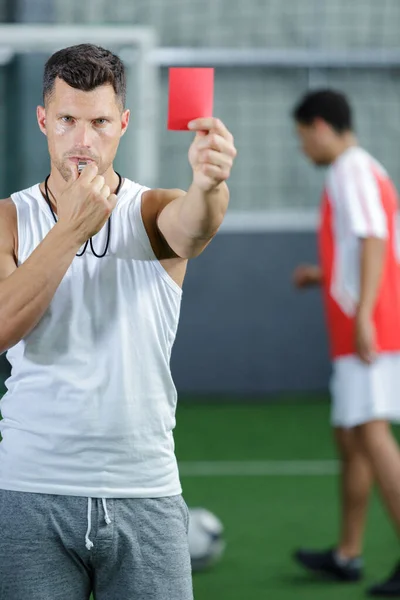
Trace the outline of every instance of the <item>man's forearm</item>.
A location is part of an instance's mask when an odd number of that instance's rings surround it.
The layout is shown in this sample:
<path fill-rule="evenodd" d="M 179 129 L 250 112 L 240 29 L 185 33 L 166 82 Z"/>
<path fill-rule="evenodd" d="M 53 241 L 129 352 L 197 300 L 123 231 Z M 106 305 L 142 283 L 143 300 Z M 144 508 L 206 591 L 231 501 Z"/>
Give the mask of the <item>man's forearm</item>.
<path fill-rule="evenodd" d="M 360 317 L 370 317 L 374 309 L 379 290 L 384 264 L 386 248 L 386 241 L 378 238 L 368 238 L 362 241 L 360 261 L 360 296 L 357 314 Z"/>
<path fill-rule="evenodd" d="M 33 329 L 42 317 L 49 305 L 62 279 L 79 249 L 79 242 L 75 241 L 70 233 L 57 224 L 25 262 L 8 277 L 0 283 L 0 352 L 4 352 L 23 338 Z"/>
<path fill-rule="evenodd" d="M 178 216 L 182 230 L 188 238 L 202 240 L 210 239 L 218 230 L 222 222 L 228 206 L 229 200 L 229 191 L 226 184 L 222 183 L 216 188 L 209 192 L 205 192 L 200 189 L 193 183 L 183 198 L 182 196 Z"/>

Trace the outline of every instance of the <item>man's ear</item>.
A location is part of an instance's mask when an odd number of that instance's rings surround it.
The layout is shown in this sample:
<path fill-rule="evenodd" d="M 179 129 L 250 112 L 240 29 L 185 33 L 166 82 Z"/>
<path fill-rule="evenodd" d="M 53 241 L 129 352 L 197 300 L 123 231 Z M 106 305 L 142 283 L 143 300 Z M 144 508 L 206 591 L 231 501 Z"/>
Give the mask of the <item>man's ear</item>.
<path fill-rule="evenodd" d="M 124 135 L 128 127 L 130 118 L 130 110 L 126 109 L 122 114 L 121 119 L 121 137 Z"/>
<path fill-rule="evenodd" d="M 330 126 L 325 120 L 320 117 L 316 117 L 313 122 L 313 125 L 317 131 L 325 131 L 330 128 Z"/>
<path fill-rule="evenodd" d="M 37 120 L 39 127 L 39 128 L 44 135 L 47 135 L 46 124 L 46 111 L 45 107 L 41 106 L 37 106 Z"/>

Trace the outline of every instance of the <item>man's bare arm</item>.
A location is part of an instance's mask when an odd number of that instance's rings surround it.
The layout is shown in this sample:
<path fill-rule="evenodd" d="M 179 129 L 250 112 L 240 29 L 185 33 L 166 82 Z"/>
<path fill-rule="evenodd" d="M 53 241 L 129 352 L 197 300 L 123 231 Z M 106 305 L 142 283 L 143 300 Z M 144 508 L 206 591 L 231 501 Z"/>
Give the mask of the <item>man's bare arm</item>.
<path fill-rule="evenodd" d="M 171 190 L 159 190 L 161 211 L 157 220 L 159 229 L 171 249 L 181 258 L 189 259 L 198 256 L 205 248 L 216 234 L 222 222 L 228 205 L 229 197 L 228 187 L 224 184 L 217 189 L 213 190 L 207 194 L 193 186 L 186 193 L 177 189 L 177 194 L 171 201 Z"/>
<path fill-rule="evenodd" d="M 15 241 L 17 226 L 15 207 L 10 199 L 0 203 L 0 352 L 4 352 L 25 337 L 37 324 L 48 307 L 60 283 L 82 244 L 90 237 L 99 231 L 109 217 L 116 203 L 116 197 L 105 184 L 104 177 L 97 175 L 98 171 L 96 164 L 89 164 L 78 178 L 77 173 L 73 174 L 74 180 L 61 195 L 57 203 L 58 221 L 43 240 L 21 266 L 17 269 Z"/>
<path fill-rule="evenodd" d="M 323 276 L 322 271 L 320 267 L 316 265 L 301 265 L 296 268 L 293 274 L 293 282 L 296 287 L 302 289 L 322 285 L 323 281 Z"/>
<path fill-rule="evenodd" d="M 79 242 L 73 242 L 73 238 L 68 231 L 59 225 L 55 225 L 48 235 L 27 260 L 17 269 L 14 247 L 14 232 L 10 229 L 13 220 L 10 214 L 13 209 L 7 200 L 0 202 L 0 352 L 4 352 L 18 342 L 30 332 L 39 321 L 48 307 L 61 281 L 80 246 Z"/>
<path fill-rule="evenodd" d="M 157 220 L 158 229 L 168 245 L 179 258 L 189 259 L 200 254 L 219 229 L 227 209 L 229 200 L 229 191 L 225 181 L 229 178 L 236 152 L 232 135 L 220 120 L 212 119 L 198 119 L 192 123 L 191 129 L 196 132 L 196 136 L 189 150 L 189 160 L 193 170 L 193 182 L 186 193 L 178 191 L 176 197 L 170 201 L 160 201 L 162 208 L 158 215 Z"/>
<path fill-rule="evenodd" d="M 376 347 L 375 332 L 373 324 L 373 313 L 380 286 L 385 257 L 386 247 L 386 240 L 371 237 L 361 241 L 360 274 L 360 294 L 356 317 L 356 344 L 357 352 L 361 360 L 368 364 L 374 361 L 376 351 Z"/>
<path fill-rule="evenodd" d="M 368 238 L 361 241 L 360 276 L 360 295 L 357 313 L 361 316 L 371 316 L 374 309 L 381 281 L 382 274 L 386 249 L 386 240 L 375 238 Z"/>

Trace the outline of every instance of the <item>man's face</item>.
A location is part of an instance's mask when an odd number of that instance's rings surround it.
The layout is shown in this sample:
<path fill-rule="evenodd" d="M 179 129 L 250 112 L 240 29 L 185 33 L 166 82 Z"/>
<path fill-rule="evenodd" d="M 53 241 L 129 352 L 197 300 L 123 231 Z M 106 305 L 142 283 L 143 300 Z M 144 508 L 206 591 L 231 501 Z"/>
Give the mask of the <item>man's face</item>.
<path fill-rule="evenodd" d="M 334 133 L 331 127 L 326 123 L 320 120 L 316 120 L 315 122 L 309 125 L 305 125 L 300 123 L 296 125 L 297 134 L 300 140 L 303 153 L 315 164 L 319 166 L 324 166 L 329 165 L 332 161 L 332 145 Z"/>
<path fill-rule="evenodd" d="M 95 162 L 98 166 L 98 173 L 103 174 L 111 167 L 118 148 L 121 136 L 125 133 L 129 120 L 129 110 L 123 111 L 120 100 L 116 95 L 112 86 L 108 84 L 100 86 L 89 92 L 79 90 L 72 87 L 57 77 L 54 87 L 53 92 L 46 102 L 46 107 L 38 107 L 37 113 L 39 126 L 43 133 L 47 136 L 49 152 L 52 164 L 59 172 L 65 181 L 69 181 L 72 176 L 73 169 L 76 168 L 79 160 Z"/>

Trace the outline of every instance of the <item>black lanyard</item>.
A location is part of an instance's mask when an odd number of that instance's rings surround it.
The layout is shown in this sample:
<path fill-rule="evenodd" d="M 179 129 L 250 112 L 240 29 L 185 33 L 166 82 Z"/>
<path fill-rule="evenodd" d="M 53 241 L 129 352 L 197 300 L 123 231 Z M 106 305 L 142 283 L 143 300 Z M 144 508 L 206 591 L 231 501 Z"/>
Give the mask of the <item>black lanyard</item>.
<path fill-rule="evenodd" d="M 98 255 L 94 250 L 92 238 L 87 240 L 82 251 L 75 256 L 80 257 L 84 255 L 88 246 L 89 242 L 93 254 L 98 258 L 103 258 L 106 254 L 108 250 L 110 241 L 111 233 L 111 214 L 107 224 L 107 239 L 105 248 L 103 254 Z M 48 181 L 51 175 L 47 175 L 45 182 L 45 199 L 49 207 L 55 223 L 57 223 L 57 218 L 52 207 L 48 191 Z M 122 178 L 120 174 L 116 173 L 119 179 L 119 181 L 116 192 L 117 196 L 119 192 L 122 184 Z"/>

